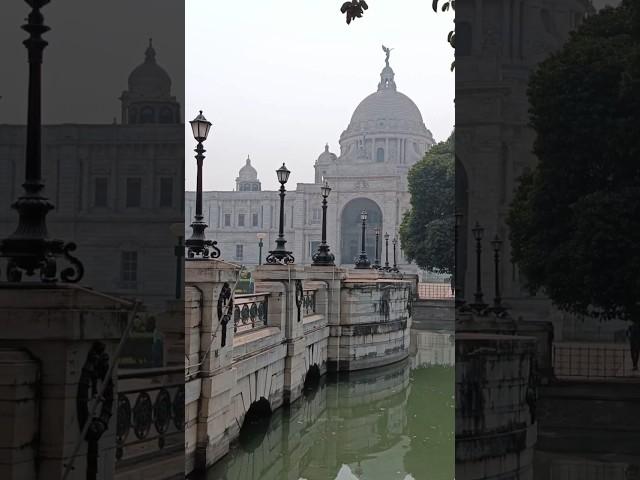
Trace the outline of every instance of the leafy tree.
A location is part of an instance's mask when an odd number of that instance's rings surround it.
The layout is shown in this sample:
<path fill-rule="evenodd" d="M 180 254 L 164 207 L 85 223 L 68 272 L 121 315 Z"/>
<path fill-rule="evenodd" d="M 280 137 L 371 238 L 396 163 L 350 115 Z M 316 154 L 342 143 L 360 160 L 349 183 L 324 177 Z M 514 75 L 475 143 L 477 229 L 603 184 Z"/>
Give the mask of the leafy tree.
<path fill-rule="evenodd" d="M 640 7 L 637 1 L 624 0 L 620 7 L 606 9 L 586 19 L 561 50 L 543 62 L 531 77 L 528 90 L 532 126 L 537 134 L 533 149 L 539 160 L 537 167 L 521 179 L 508 218 L 513 255 L 532 292 L 542 288 L 561 310 L 605 319 L 622 318 L 640 322 L 640 161 Z"/>
<path fill-rule="evenodd" d="M 340 9 L 341 13 L 346 14 L 346 23 L 349 24 L 357 18 L 361 18 L 365 10 L 369 9 L 366 1 L 362 0 L 353 0 L 351 1 L 344 2 Z"/>
<path fill-rule="evenodd" d="M 405 254 L 410 261 L 414 261 L 421 267 L 444 273 L 452 273 L 454 258 L 454 241 L 452 233 L 454 229 L 454 191 L 455 187 L 454 176 L 454 133 L 447 141 L 436 144 L 426 153 L 424 158 L 411 168 L 408 175 L 409 190 L 411 194 L 411 209 L 405 213 L 400 229 L 400 237 Z"/>

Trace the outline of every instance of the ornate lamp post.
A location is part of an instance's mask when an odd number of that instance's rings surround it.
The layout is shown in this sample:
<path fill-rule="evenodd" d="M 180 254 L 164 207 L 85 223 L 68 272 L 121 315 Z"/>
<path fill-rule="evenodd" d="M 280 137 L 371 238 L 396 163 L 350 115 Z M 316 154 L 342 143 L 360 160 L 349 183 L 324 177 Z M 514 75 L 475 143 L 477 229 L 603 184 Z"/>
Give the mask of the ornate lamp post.
<path fill-rule="evenodd" d="M 384 236 L 385 242 L 385 263 L 384 270 L 386 271 L 390 271 L 389 260 L 389 236 L 388 232 L 385 232 Z"/>
<path fill-rule="evenodd" d="M 171 225 L 170 229 L 172 233 L 177 239 L 177 243 L 174 248 L 174 253 L 176 257 L 176 272 L 175 295 L 176 300 L 182 298 L 182 292 L 181 273 L 183 269 L 181 260 L 184 255 L 184 245 L 183 243 L 185 230 L 183 223 L 176 223 Z"/>
<path fill-rule="evenodd" d="M 321 242 L 316 253 L 313 256 L 313 265 L 333 266 L 335 258 L 333 254 L 329 251 L 330 249 L 326 241 L 326 228 L 327 206 L 327 199 L 331 191 L 331 189 L 326 181 L 321 188 L 322 198 L 323 196 L 322 205 L 322 210 L 323 214 L 322 219 L 322 235 Z"/>
<path fill-rule="evenodd" d="M 276 171 L 278 180 L 281 185 L 280 190 L 280 207 L 279 230 L 279 234 L 276 240 L 276 248 L 270 252 L 266 259 L 267 264 L 289 264 L 294 263 L 295 259 L 291 252 L 286 250 L 285 246 L 286 242 L 284 235 L 284 205 L 285 193 L 286 191 L 284 186 L 287 182 L 291 172 L 286 168 L 285 163 Z"/>
<path fill-rule="evenodd" d="M 500 252 L 503 241 L 499 237 L 496 233 L 491 243 L 494 253 L 494 268 L 495 286 L 494 309 L 499 311 L 502 310 L 500 290 L 499 283 L 499 268 Z"/>
<path fill-rule="evenodd" d="M 51 29 L 44 24 L 44 18 L 40 10 L 50 0 L 26 0 L 32 9 L 25 24 L 21 28 L 31 35 L 23 42 L 28 52 L 29 74 L 27 125 L 24 194 L 11 205 L 19 214 L 18 226 L 12 235 L 0 241 L 0 256 L 8 258 L 6 275 L 9 281 L 17 282 L 21 281 L 23 272 L 32 277 L 38 270 L 42 282 L 55 282 L 57 278 L 57 268 L 56 257 L 62 256 L 72 265 L 60 271 L 60 279 L 65 282 L 76 283 L 83 277 L 84 269 L 80 261 L 69 253 L 76 249 L 76 244 L 48 238 L 46 215 L 55 207 L 41 194 L 44 187 L 41 176 L 41 70 L 44 48 L 49 44 L 41 36 Z"/>
<path fill-rule="evenodd" d="M 474 294 L 474 305 L 479 308 L 482 308 L 486 306 L 483 301 L 483 294 L 481 286 L 481 256 L 482 248 L 481 243 L 483 236 L 484 230 L 477 221 L 472 231 L 473 235 L 476 242 L 476 291 Z"/>
<path fill-rule="evenodd" d="M 463 215 L 459 212 L 455 212 L 454 217 L 455 218 L 454 231 L 454 295 L 456 306 L 460 306 L 464 303 L 463 294 L 460 287 L 460 279 L 458 247 L 459 237 L 459 228 L 461 224 Z"/>
<path fill-rule="evenodd" d="M 392 241 L 393 245 L 393 268 L 390 270 L 394 272 L 399 272 L 399 270 L 397 267 L 397 244 L 398 242 L 397 237 L 394 237 Z"/>
<path fill-rule="evenodd" d="M 258 265 L 262 265 L 262 250 L 264 245 L 263 241 L 267 234 L 263 233 L 259 233 L 256 235 L 259 241 L 258 244 L 259 250 L 258 261 Z"/>
<path fill-rule="evenodd" d="M 381 267 L 380 263 L 379 250 L 379 246 L 380 228 L 376 226 L 375 233 L 375 256 L 374 263 L 371 267 L 375 269 L 380 269 Z"/>
<path fill-rule="evenodd" d="M 355 269 L 368 269 L 371 265 L 366 253 L 366 241 L 365 237 L 366 231 L 366 223 L 368 216 L 367 211 L 363 210 L 360 215 L 362 222 L 361 250 L 360 256 L 356 259 L 355 264 Z"/>
<path fill-rule="evenodd" d="M 202 208 L 202 169 L 205 149 L 203 147 L 203 143 L 207 138 L 211 126 L 211 122 L 207 121 L 200 110 L 199 114 L 195 119 L 190 122 L 194 138 L 198 143 L 196 148 L 197 172 L 196 205 L 196 209 L 194 220 L 191 224 L 192 234 L 190 238 L 186 240 L 185 245 L 187 246 L 188 258 L 193 259 L 197 257 L 204 259 L 211 258 L 218 258 L 221 254 L 216 241 L 207 240 L 204 232 L 208 225 L 203 221 Z"/>

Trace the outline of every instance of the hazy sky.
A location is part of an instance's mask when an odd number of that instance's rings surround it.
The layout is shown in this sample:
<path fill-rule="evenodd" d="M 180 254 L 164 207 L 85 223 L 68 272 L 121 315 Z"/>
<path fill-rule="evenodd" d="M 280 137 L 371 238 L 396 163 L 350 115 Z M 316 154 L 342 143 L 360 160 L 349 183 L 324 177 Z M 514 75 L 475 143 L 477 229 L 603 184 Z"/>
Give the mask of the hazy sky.
<path fill-rule="evenodd" d="M 143 61 L 149 37 L 153 37 L 158 62 L 171 74 L 173 94 L 182 100 L 184 93 L 184 3 L 176 0 L 55 0 L 42 9 L 46 24 L 52 29 L 43 36 L 50 43 L 44 52 L 43 79 L 43 122 L 49 124 L 66 123 L 111 123 L 114 116 L 120 121 L 120 102 L 118 98 L 127 87 L 128 74 Z M 0 57 L 2 72 L 0 78 L 0 123 L 24 124 L 26 120 L 27 77 L 28 69 L 26 48 L 21 44 L 29 35 L 20 28 L 31 8 L 22 0 L 3 0 L 0 10 Z"/>
<path fill-rule="evenodd" d="M 391 54 L 391 65 L 395 72 L 398 90 L 408 95 L 420 108 L 425 123 L 437 141 L 446 139 L 454 125 L 454 74 L 449 71 L 454 52 L 445 41 L 453 19 L 450 13 L 433 13 L 429 0 L 371 0 L 364 16 L 348 25 L 339 10 L 342 0 L 247 0 L 240 2 L 201 0 L 187 0 L 186 5 L 186 93 L 185 120 L 192 120 L 200 108 L 213 126 L 208 140 L 203 183 L 205 189 L 232 190 L 238 171 L 249 154 L 265 189 L 276 189 L 276 170 L 284 161 L 292 172 L 289 184 L 292 189 L 296 182 L 313 182 L 313 163 L 328 142 L 332 152 L 339 153 L 338 138 L 349 122 L 352 112 L 363 98 L 376 90 L 384 60 L 383 44 L 394 49 Z M 189 129 L 187 145 L 186 189 L 195 189 L 194 141 Z"/>

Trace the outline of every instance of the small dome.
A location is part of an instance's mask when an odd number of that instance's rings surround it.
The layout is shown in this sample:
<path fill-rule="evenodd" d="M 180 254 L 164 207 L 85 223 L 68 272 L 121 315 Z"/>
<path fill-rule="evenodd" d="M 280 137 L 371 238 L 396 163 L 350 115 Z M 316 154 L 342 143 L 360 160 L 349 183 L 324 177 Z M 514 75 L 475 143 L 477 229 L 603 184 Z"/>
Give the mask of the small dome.
<path fill-rule="evenodd" d="M 129 92 L 147 97 L 165 97 L 170 96 L 171 84 L 171 79 L 165 70 L 156 63 L 155 54 L 155 50 L 152 45 L 152 41 L 150 38 L 148 47 L 145 52 L 145 61 L 133 70 L 129 76 L 128 81 Z"/>
<path fill-rule="evenodd" d="M 324 150 L 320 155 L 317 160 L 316 164 L 329 164 L 337 160 L 337 158 L 336 154 L 330 152 L 329 150 L 329 146 L 327 143 Z"/>
<path fill-rule="evenodd" d="M 257 181 L 258 178 L 256 169 L 251 165 L 251 161 L 248 155 L 246 160 L 246 164 L 239 170 L 238 181 Z"/>

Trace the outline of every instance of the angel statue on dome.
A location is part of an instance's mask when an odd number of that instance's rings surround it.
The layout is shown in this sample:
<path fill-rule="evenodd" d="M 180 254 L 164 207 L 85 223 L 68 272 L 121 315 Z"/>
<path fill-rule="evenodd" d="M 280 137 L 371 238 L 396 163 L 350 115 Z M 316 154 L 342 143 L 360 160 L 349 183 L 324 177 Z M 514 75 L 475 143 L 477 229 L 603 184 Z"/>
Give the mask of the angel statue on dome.
<path fill-rule="evenodd" d="M 386 66 L 387 67 L 389 67 L 389 63 L 390 53 L 393 48 L 389 48 L 383 45 L 382 44 L 382 48 L 386 55 L 386 60 L 385 58 Z"/>

